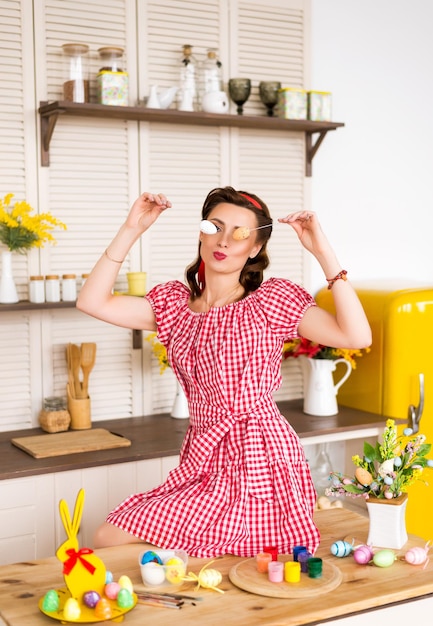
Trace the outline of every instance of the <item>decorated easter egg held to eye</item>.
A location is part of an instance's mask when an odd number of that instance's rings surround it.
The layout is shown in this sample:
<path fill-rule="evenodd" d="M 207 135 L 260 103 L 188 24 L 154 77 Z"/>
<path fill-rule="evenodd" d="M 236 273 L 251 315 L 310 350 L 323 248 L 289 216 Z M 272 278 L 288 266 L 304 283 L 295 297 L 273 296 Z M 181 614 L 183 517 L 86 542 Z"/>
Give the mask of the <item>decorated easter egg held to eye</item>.
<path fill-rule="evenodd" d="M 396 559 L 396 554 L 391 550 L 387 549 L 383 549 L 375 553 L 373 558 L 373 562 L 376 566 L 384 568 L 389 567 L 394 563 Z"/>
<path fill-rule="evenodd" d="M 348 556 L 353 550 L 353 545 L 346 541 L 340 540 L 333 543 L 330 550 L 333 555 L 340 558 Z"/>

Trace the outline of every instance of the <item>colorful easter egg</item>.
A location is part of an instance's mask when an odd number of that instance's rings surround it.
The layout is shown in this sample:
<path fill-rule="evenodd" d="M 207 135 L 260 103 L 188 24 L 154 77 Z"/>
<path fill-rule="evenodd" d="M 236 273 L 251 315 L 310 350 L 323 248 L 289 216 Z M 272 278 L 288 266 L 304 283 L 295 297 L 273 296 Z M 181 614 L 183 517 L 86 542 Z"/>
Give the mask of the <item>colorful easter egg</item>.
<path fill-rule="evenodd" d="M 331 553 L 335 556 L 340 558 L 348 556 L 352 551 L 353 545 L 346 541 L 340 540 L 335 542 L 331 546 Z"/>
<path fill-rule="evenodd" d="M 391 566 L 395 562 L 396 558 L 395 554 L 392 550 L 388 549 L 383 549 L 375 553 L 373 558 L 373 562 L 376 566 L 385 568 Z"/>
<path fill-rule="evenodd" d="M 165 574 L 167 581 L 173 584 L 180 584 L 183 578 L 186 574 L 186 568 L 184 562 L 179 557 L 174 557 L 166 561 L 165 568 L 166 566 Z"/>
<path fill-rule="evenodd" d="M 147 563 L 152 562 L 162 565 L 162 560 L 158 554 L 154 551 L 146 551 L 142 556 L 141 560 L 141 564 L 143 565 Z"/>
<path fill-rule="evenodd" d="M 120 589 L 120 584 L 116 582 L 112 582 L 105 585 L 104 592 L 107 597 L 108 598 L 114 600 L 116 599 Z"/>
<path fill-rule="evenodd" d="M 359 483 L 364 486 L 368 486 L 373 482 L 373 478 L 371 474 L 365 469 L 361 467 L 357 467 L 355 471 L 355 476 Z"/>
<path fill-rule="evenodd" d="M 111 582 L 113 582 L 113 575 L 111 571 L 106 571 L 105 585 Z"/>
<path fill-rule="evenodd" d="M 428 549 L 420 547 L 413 547 L 406 552 L 405 557 L 406 562 L 413 565 L 417 565 L 422 564 L 427 560 L 428 556 Z"/>
<path fill-rule="evenodd" d="M 93 590 L 92 590 L 85 592 L 83 595 L 83 602 L 87 607 L 91 608 L 95 608 L 95 607 L 97 603 L 100 599 L 101 598 L 99 593 Z"/>
<path fill-rule="evenodd" d="M 122 589 L 127 589 L 132 595 L 133 589 L 133 585 L 131 580 L 128 576 L 124 575 L 123 575 L 119 578 L 118 583 Z"/>
<path fill-rule="evenodd" d="M 366 545 L 361 545 L 356 548 L 353 554 L 355 562 L 362 565 L 368 564 L 373 558 L 374 554 L 370 547 Z"/>
<path fill-rule="evenodd" d="M 81 609 L 78 602 L 75 598 L 70 597 L 66 601 L 63 608 L 63 618 L 68 621 L 76 621 L 80 618 L 81 614 Z"/>
<path fill-rule="evenodd" d="M 94 612 L 96 618 L 102 620 L 102 619 L 106 620 L 111 619 L 113 612 L 109 600 L 106 598 L 101 598 L 96 605 Z"/>
<path fill-rule="evenodd" d="M 53 590 L 48 590 L 45 595 L 42 602 L 42 607 L 43 611 L 51 612 L 59 610 L 59 597 L 57 591 Z"/>
<path fill-rule="evenodd" d="M 121 588 L 117 596 L 117 601 L 116 599 L 117 604 L 120 608 L 127 609 L 133 607 L 134 603 L 134 599 L 132 594 L 130 590 L 126 588 Z"/>

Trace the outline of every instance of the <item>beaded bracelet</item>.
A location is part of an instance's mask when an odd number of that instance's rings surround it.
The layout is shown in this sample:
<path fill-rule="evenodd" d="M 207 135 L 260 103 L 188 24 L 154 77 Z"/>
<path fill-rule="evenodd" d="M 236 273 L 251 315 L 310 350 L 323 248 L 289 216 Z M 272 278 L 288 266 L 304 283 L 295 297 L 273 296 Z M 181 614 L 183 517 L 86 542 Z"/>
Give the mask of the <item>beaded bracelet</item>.
<path fill-rule="evenodd" d="M 121 264 L 123 263 L 123 260 L 121 261 L 115 259 L 111 257 L 110 256 L 108 253 L 108 248 L 106 248 L 104 253 L 107 258 L 111 261 L 116 263 Z"/>
<path fill-rule="evenodd" d="M 336 281 L 340 279 L 341 279 L 346 282 L 347 278 L 347 271 L 345 270 L 341 270 L 334 278 L 330 279 L 326 279 L 328 283 L 328 289 L 331 289 Z"/>

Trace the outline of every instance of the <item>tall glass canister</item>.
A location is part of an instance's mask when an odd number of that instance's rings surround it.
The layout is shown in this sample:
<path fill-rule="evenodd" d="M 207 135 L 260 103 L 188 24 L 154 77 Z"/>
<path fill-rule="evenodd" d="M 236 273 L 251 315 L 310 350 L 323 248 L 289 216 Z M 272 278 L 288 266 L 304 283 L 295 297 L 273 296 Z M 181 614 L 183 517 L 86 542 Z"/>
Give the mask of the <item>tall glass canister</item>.
<path fill-rule="evenodd" d="M 89 46 L 85 44 L 75 43 L 69 43 L 62 46 L 64 59 L 65 71 L 65 80 L 63 84 L 63 98 L 67 101 L 79 103 L 89 103 Z"/>

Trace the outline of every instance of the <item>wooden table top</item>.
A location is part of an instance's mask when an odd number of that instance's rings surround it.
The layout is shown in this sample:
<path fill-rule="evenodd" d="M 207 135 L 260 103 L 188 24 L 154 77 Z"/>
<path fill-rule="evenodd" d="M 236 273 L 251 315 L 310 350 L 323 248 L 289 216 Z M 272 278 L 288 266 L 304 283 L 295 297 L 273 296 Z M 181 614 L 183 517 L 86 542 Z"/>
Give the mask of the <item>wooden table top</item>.
<path fill-rule="evenodd" d="M 126 437 L 133 443 L 130 447 L 73 454 L 41 459 L 34 458 L 11 443 L 12 438 L 36 435 L 52 436 L 38 428 L 0 433 L 0 480 L 80 469 L 87 467 L 92 467 L 178 455 L 190 420 L 174 419 L 168 414 L 139 417 L 98 421 L 93 423 L 93 427 L 103 428 Z M 281 412 L 293 427 L 301 439 L 337 435 L 342 437 L 351 431 L 374 429 L 383 429 L 387 417 L 341 406 L 337 415 L 322 417 L 306 415 L 302 410 L 302 399 L 277 403 Z"/>
<path fill-rule="evenodd" d="M 190 626 L 194 623 L 204 626 L 237 626 L 241 624 L 251 626 L 299 626 L 415 599 L 433 597 L 433 558 L 426 567 L 410 565 L 400 558 L 389 568 L 357 565 L 352 556 L 340 560 L 330 554 L 330 546 L 334 541 L 345 538 L 360 543 L 367 541 L 368 519 L 346 509 L 333 509 L 316 512 L 316 520 L 322 536 L 320 548 L 316 554 L 339 568 L 342 573 L 342 582 L 335 590 L 315 597 L 282 599 L 256 595 L 242 590 L 232 584 L 228 577 L 230 569 L 244 559 L 226 555 L 210 565 L 224 574 L 220 587 L 224 594 L 202 589 L 196 592 L 194 583 L 186 582 L 175 588 L 177 592 L 203 598 L 194 605 L 189 604 L 174 612 L 170 609 L 138 605 L 124 617 L 125 626 L 141 626 L 147 622 L 155 626 L 167 626 L 168 620 L 174 620 L 177 626 Z M 9 626 L 47 626 L 56 622 L 38 610 L 38 601 L 50 589 L 64 588 L 61 563 L 54 557 L 46 559 L 8 565 L 0 567 L 0 618 Z M 137 557 L 143 549 L 143 544 L 132 544 L 127 546 L 109 548 L 96 551 L 116 580 L 122 575 L 129 576 L 137 591 L 143 590 Z M 197 573 L 210 559 L 189 558 L 188 570 Z M 425 542 L 419 538 L 411 536 L 406 546 L 395 554 L 400 557 L 413 545 L 424 546 Z"/>

